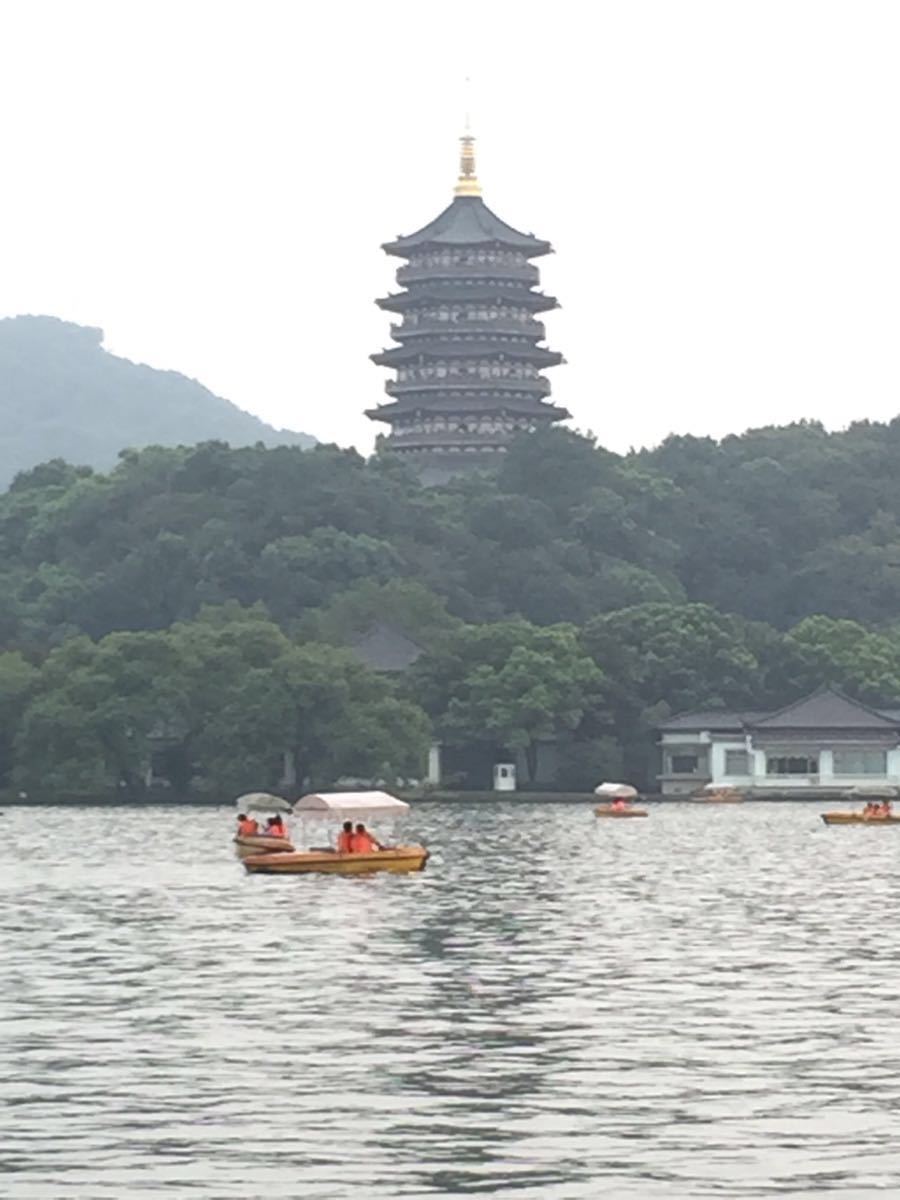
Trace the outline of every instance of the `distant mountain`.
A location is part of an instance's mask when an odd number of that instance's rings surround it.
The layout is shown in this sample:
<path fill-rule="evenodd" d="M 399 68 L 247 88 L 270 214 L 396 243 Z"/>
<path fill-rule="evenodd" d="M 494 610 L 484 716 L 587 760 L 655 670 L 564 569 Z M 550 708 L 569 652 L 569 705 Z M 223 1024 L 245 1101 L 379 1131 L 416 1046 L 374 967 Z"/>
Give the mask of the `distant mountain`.
<path fill-rule="evenodd" d="M 116 462 L 119 450 L 155 444 L 170 446 L 220 439 L 236 446 L 256 444 L 313 446 L 315 438 L 295 431 L 277 430 L 194 381 L 174 371 L 159 370 L 112 355 L 103 349 L 103 331 L 44 316 L 21 316 L 0 321 L 0 488 L 6 488 L 16 473 L 58 456 L 78 465 L 108 468 Z"/>

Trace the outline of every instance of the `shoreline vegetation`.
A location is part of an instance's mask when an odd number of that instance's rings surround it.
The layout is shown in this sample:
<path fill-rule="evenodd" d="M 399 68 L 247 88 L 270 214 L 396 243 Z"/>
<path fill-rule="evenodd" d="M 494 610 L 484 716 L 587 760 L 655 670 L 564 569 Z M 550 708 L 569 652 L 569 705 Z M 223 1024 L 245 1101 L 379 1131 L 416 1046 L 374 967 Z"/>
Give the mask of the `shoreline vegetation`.
<path fill-rule="evenodd" d="M 900 496 L 894 484 L 900 420 L 883 425 L 863 421 L 832 435 L 814 423 L 759 430 L 722 440 L 673 436 L 656 449 L 615 456 L 585 437 L 557 428 L 519 438 L 496 472 L 424 489 L 401 461 L 325 447 L 230 448 L 223 443 L 125 452 L 108 475 L 54 460 L 18 476 L 0 501 L 0 788 L 50 802 L 72 796 L 214 803 L 249 790 L 305 791 L 332 787 L 338 779 L 382 780 L 393 791 L 422 776 L 430 743 L 442 743 L 445 795 L 486 793 L 493 762 L 518 762 L 522 797 L 588 795 L 600 779 L 626 779 L 646 793 L 655 792 L 655 726 L 674 712 L 703 708 L 772 709 L 828 683 L 869 704 L 900 702 Z M 354 649 L 367 633 L 386 627 L 415 651 L 401 669 L 377 669 Z"/>

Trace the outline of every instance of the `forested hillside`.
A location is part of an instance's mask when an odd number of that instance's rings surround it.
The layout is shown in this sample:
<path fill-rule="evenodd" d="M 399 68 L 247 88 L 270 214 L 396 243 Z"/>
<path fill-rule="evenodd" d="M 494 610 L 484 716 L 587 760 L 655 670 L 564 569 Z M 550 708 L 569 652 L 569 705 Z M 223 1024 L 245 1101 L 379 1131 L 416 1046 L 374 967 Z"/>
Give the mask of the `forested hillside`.
<path fill-rule="evenodd" d="M 221 786 L 240 775 L 238 745 L 258 785 L 292 728 L 309 736 L 294 752 L 308 779 L 323 783 L 340 771 L 413 771 L 432 729 L 447 745 L 532 754 L 542 737 L 564 737 L 571 743 L 558 784 L 585 788 L 601 774 L 625 773 L 641 782 L 652 772 L 652 723 L 673 710 L 718 703 L 751 707 L 782 704 L 823 683 L 833 683 L 868 701 L 900 698 L 900 492 L 894 481 L 900 422 L 828 434 L 815 424 L 757 431 L 722 441 L 675 437 L 653 451 L 619 457 L 558 429 L 524 437 L 495 474 L 424 490 L 399 462 L 327 448 L 230 449 L 222 443 L 125 453 L 110 475 L 51 461 L 18 477 L 0 504 L 0 786 L 30 786 L 51 777 L 87 788 L 133 786 L 161 722 L 170 729 L 168 770 L 179 787 Z M 342 648 L 376 621 L 394 625 L 426 650 L 412 670 L 392 683 L 353 662 Z M 331 714 L 323 728 L 313 713 Z"/>
<path fill-rule="evenodd" d="M 48 317 L 24 316 L 0 321 L 0 421 L 4 430 L 0 445 L 0 488 L 6 487 L 16 473 L 59 455 L 98 468 L 112 467 L 122 446 L 187 445 L 218 437 L 233 444 L 311 445 L 315 439 L 292 431 L 276 430 L 185 376 L 140 365 L 112 355 L 102 348 L 103 332 Z"/>

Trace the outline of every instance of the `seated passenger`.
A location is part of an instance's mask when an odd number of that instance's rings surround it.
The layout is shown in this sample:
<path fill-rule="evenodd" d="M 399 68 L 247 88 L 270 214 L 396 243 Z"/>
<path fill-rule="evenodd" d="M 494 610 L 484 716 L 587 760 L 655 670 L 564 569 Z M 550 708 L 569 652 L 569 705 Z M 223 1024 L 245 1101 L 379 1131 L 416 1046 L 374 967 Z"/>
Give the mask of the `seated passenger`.
<path fill-rule="evenodd" d="M 629 806 L 628 801 L 622 797 L 616 797 L 613 801 L 611 806 L 613 810 L 618 811 L 626 810 Z"/>
<path fill-rule="evenodd" d="M 267 823 L 267 827 L 266 832 L 268 836 L 287 838 L 288 834 L 281 817 L 275 814 Z"/>
<path fill-rule="evenodd" d="M 351 852 L 358 854 L 372 853 L 376 851 L 380 851 L 382 847 L 366 829 L 363 823 L 358 823 L 352 836 L 351 848 Z"/>
<path fill-rule="evenodd" d="M 246 814 L 240 813 L 237 819 L 237 832 L 238 836 L 253 836 L 258 834 L 259 830 L 258 822 L 254 819 L 249 817 Z"/>
<path fill-rule="evenodd" d="M 337 842 L 337 852 L 342 854 L 351 853 L 353 850 L 353 824 L 350 820 L 344 822 L 341 830 L 338 835 Z"/>

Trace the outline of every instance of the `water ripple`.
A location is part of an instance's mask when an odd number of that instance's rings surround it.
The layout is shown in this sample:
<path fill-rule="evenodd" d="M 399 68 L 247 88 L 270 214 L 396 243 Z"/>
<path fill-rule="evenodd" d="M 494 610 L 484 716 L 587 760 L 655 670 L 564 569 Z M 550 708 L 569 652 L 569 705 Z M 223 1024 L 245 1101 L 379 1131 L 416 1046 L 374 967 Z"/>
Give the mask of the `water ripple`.
<path fill-rule="evenodd" d="M 595 822 L 588 806 L 422 805 L 411 822 L 434 851 L 428 870 L 420 876 L 357 879 L 248 877 L 229 854 L 231 810 L 43 810 L 50 833 L 38 844 L 27 836 L 32 813 L 7 811 L 0 860 L 0 1081 L 2 1194 L 12 1200 L 124 1200 L 145 1196 L 330 1200 L 481 1195 L 550 1200 L 891 1196 L 900 1193 L 900 1152 L 891 1130 L 900 1105 L 900 1053 L 893 1023 L 900 987 L 900 936 L 892 919 L 900 830 L 825 829 L 810 806 L 663 807 L 642 822 Z"/>

